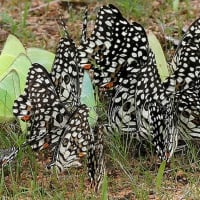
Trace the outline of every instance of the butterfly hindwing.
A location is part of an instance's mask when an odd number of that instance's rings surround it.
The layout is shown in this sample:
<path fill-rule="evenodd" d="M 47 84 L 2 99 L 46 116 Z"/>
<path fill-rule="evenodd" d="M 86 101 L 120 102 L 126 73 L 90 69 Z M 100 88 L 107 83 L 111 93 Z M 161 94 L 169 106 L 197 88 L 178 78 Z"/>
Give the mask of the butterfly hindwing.
<path fill-rule="evenodd" d="M 60 139 L 59 144 L 56 150 L 55 150 L 53 159 L 52 163 L 47 166 L 47 168 L 50 168 L 55 165 L 58 170 L 58 171 L 62 171 L 67 168 L 73 166 L 80 166 L 80 158 L 87 154 L 89 144 L 91 139 L 90 136 L 90 130 L 88 120 L 88 108 L 83 104 L 74 111 L 68 122 L 63 130 L 62 136 Z"/>

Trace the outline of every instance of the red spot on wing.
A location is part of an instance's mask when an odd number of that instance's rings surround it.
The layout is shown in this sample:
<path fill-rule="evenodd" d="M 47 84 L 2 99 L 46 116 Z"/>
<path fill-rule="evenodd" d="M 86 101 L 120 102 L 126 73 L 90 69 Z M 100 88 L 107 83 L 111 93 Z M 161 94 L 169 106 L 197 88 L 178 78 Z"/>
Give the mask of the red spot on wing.
<path fill-rule="evenodd" d="M 21 116 L 21 120 L 25 121 L 29 121 L 30 119 L 30 115 L 26 115 L 22 117 Z"/>
<path fill-rule="evenodd" d="M 44 150 L 45 149 L 49 147 L 49 144 L 48 143 L 44 143 L 43 146 Z"/>
<path fill-rule="evenodd" d="M 85 64 L 84 66 L 83 64 L 83 69 L 87 70 L 91 69 L 91 64 Z"/>

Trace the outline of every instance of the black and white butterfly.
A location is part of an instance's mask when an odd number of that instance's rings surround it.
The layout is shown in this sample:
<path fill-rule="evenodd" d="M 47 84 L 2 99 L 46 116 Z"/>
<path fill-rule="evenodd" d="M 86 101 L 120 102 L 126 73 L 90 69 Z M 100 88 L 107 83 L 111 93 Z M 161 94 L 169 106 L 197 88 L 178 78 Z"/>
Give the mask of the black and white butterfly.
<path fill-rule="evenodd" d="M 43 66 L 37 64 L 33 64 L 29 71 L 27 78 L 28 81 L 25 90 L 25 94 L 20 96 L 15 102 L 13 110 L 14 114 L 22 119 L 26 119 L 28 126 L 28 130 L 27 143 L 35 150 L 46 148 L 48 146 L 54 144 L 56 147 L 54 152 L 54 156 L 53 161 L 57 167 L 61 165 L 65 168 L 75 165 L 81 165 L 78 161 L 79 157 L 86 155 L 89 147 L 89 142 L 91 141 L 88 120 L 88 109 L 85 105 L 81 105 L 77 106 L 75 111 L 72 114 L 67 111 L 64 104 L 60 101 L 59 96 L 56 91 L 56 88 L 53 83 L 50 76 Z M 56 155 L 60 155 L 59 159 Z M 66 144 L 68 140 L 68 146 Z"/>
<path fill-rule="evenodd" d="M 46 167 L 50 169 L 54 165 L 60 172 L 71 166 L 81 166 L 80 159 L 84 156 L 88 154 L 88 168 L 90 179 L 96 186 L 96 180 L 99 180 L 97 185 L 100 185 L 101 176 L 97 160 L 97 151 L 95 151 L 95 143 L 99 143 L 93 135 L 93 132 L 88 123 L 88 114 L 89 110 L 86 105 L 80 104 L 80 96 L 83 73 L 83 69 L 78 67 L 77 58 L 77 48 L 65 29 L 65 37 L 61 38 L 57 49 L 55 58 L 51 73 L 48 73 L 44 67 L 36 63 L 30 68 L 27 78 L 27 82 L 25 90 L 25 94 L 20 96 L 14 103 L 13 111 L 16 116 L 27 121 L 28 125 L 28 134 L 26 144 L 29 144 L 34 150 L 40 150 L 50 145 L 53 146 L 54 153 L 52 162 Z M 98 148 L 101 153 L 102 149 Z"/>
<path fill-rule="evenodd" d="M 177 114 L 179 123 L 178 126 L 180 135 L 184 138 L 188 138 L 193 137 L 198 138 L 200 135 L 200 18 L 199 18 L 193 22 L 188 29 L 184 35 L 180 43 L 179 44 L 172 61 L 174 67 L 174 71 L 172 75 L 165 80 L 163 84 L 167 93 L 172 96 L 174 95 L 175 102 L 177 107 Z"/>
<path fill-rule="evenodd" d="M 70 114 L 65 108 L 63 104 L 60 100 L 58 95 L 54 84 L 49 74 L 45 68 L 39 64 L 34 63 L 30 69 L 27 76 L 27 80 L 26 87 L 24 90 L 24 94 L 19 96 L 19 98 L 14 102 L 13 109 L 13 114 L 17 117 L 27 122 L 28 127 L 27 129 L 28 133 L 27 138 L 27 143 L 35 150 L 40 150 L 50 145 L 57 143 L 64 127 L 67 122 L 69 118 Z"/>
<path fill-rule="evenodd" d="M 78 105 L 80 105 L 80 98 L 81 88 L 83 77 L 83 69 L 79 67 L 79 65 L 77 61 L 77 49 L 76 45 L 72 39 L 70 37 L 66 29 L 65 28 L 65 24 L 63 20 L 61 20 L 61 25 L 63 26 L 65 35 L 60 40 L 57 48 L 54 62 L 51 71 L 51 76 L 52 80 L 55 85 L 56 90 L 62 103 L 65 104 L 66 109 L 70 111 L 71 112 Z M 84 28 L 82 32 L 85 32 Z"/>
<path fill-rule="evenodd" d="M 142 41 L 143 37 L 143 33 L 140 26 L 135 22 L 131 24 L 124 18 L 118 9 L 114 6 L 110 4 L 110 5 L 101 7 L 97 15 L 97 18 L 95 22 L 95 27 L 90 37 L 78 48 L 79 52 L 80 61 L 80 65 L 84 66 L 86 64 L 90 63 L 94 72 L 94 83 L 99 86 L 111 82 L 117 73 L 126 63 L 130 64 L 136 56 L 143 57 L 143 50 L 140 45 L 136 45 L 139 43 L 145 43 L 145 41 Z M 135 48 L 133 48 L 133 43 L 134 45 Z"/>
<path fill-rule="evenodd" d="M 156 148 L 157 153 L 161 159 L 169 160 L 177 146 L 177 136 L 178 132 L 176 124 L 176 108 L 174 105 L 174 99 L 170 97 L 166 94 L 159 75 L 157 69 L 155 57 L 153 53 L 149 47 L 149 52 L 148 59 L 147 63 L 141 67 L 139 78 L 137 82 L 136 93 L 135 97 L 136 105 L 136 115 L 139 133 L 145 138 L 149 138 L 149 134 L 152 138 L 152 141 Z"/>

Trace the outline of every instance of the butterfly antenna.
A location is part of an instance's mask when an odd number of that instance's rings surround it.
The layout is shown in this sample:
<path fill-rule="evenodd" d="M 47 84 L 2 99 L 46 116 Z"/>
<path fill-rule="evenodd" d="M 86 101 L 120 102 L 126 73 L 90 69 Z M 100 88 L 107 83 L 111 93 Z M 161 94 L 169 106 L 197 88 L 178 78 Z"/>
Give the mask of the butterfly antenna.
<path fill-rule="evenodd" d="M 65 36 L 69 37 L 69 35 L 66 27 L 67 27 L 66 23 L 64 19 L 64 16 L 60 13 L 62 12 L 58 11 L 59 13 L 59 20 L 58 18 L 57 22 L 62 28 L 64 32 Z"/>
<path fill-rule="evenodd" d="M 87 38 L 87 30 L 88 16 L 88 7 L 86 6 L 84 11 L 83 22 L 82 28 L 81 41 L 80 42 L 81 44 L 85 42 Z"/>

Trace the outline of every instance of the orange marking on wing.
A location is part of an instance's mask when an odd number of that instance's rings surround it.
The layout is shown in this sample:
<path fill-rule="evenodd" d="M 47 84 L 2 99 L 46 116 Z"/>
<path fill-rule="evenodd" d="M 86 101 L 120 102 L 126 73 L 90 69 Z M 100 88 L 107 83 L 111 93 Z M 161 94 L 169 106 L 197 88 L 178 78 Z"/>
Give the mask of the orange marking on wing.
<path fill-rule="evenodd" d="M 43 146 L 44 150 L 45 149 L 49 147 L 49 144 L 48 143 L 44 143 Z"/>
<path fill-rule="evenodd" d="M 30 115 L 26 115 L 22 117 L 21 116 L 21 120 L 25 121 L 29 121 L 30 119 Z"/>
<path fill-rule="evenodd" d="M 114 83 L 112 82 L 110 82 L 108 83 L 104 86 L 106 89 L 109 89 L 113 87 Z"/>
<path fill-rule="evenodd" d="M 85 64 L 84 66 L 83 64 L 83 69 L 87 70 L 91 69 L 91 64 Z"/>
<path fill-rule="evenodd" d="M 85 156 L 87 154 L 84 152 L 80 152 L 78 156 L 79 157 L 81 158 Z"/>

